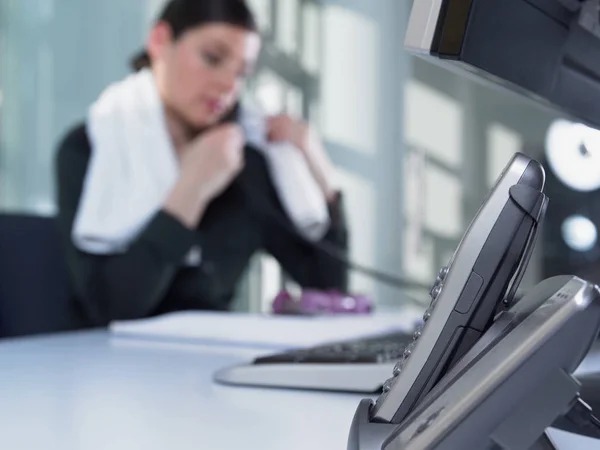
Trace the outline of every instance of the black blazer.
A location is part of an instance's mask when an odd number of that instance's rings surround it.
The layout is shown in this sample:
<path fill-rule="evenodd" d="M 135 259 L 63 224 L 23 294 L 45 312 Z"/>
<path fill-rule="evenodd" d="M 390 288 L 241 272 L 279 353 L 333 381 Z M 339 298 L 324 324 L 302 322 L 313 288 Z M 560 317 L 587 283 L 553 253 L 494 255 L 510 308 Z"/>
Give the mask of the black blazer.
<path fill-rule="evenodd" d="M 228 310 L 237 285 L 253 254 L 261 249 L 276 258 L 288 275 L 304 287 L 345 290 L 347 286 L 347 269 L 345 265 L 301 239 L 291 231 L 293 226 L 283 209 L 269 175 L 264 157 L 250 146 L 246 148 L 246 164 L 238 179 L 220 196 L 210 204 L 196 230 L 187 229 L 174 217 L 163 211 L 159 212 L 123 255 L 94 255 L 80 251 L 72 242 L 71 233 L 91 152 L 90 142 L 83 124 L 68 132 L 60 144 L 56 161 L 56 173 L 59 214 L 58 223 L 75 298 L 73 307 L 84 310 L 89 326 L 103 326 L 114 320 L 136 319 L 179 310 L 195 309 L 206 310 Z M 341 196 L 329 207 L 333 223 L 323 240 L 347 254 L 348 234 Z M 202 262 L 199 268 L 184 268 L 179 263 L 195 244 L 202 249 Z"/>

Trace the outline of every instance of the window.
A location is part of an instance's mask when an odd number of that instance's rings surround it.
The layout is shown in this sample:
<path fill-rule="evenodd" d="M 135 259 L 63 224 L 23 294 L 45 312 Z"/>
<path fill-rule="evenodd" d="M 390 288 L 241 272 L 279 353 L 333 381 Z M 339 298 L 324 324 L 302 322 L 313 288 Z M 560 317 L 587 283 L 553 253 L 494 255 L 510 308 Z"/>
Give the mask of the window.
<path fill-rule="evenodd" d="M 357 151 L 371 155 L 375 154 L 377 146 L 378 108 L 378 77 L 379 57 L 378 30 L 373 22 L 361 15 L 338 6 L 330 6 L 324 10 L 323 73 L 322 87 L 323 103 L 323 133 L 327 139 Z"/>
<path fill-rule="evenodd" d="M 404 226 L 403 253 L 404 272 L 408 277 L 428 283 L 434 274 L 434 250 L 432 237 L 425 234 L 426 196 L 426 166 L 427 162 L 425 152 L 417 149 L 409 149 L 406 154 L 404 164 L 404 211 L 405 215 Z"/>
<path fill-rule="evenodd" d="M 523 147 L 523 139 L 518 133 L 503 125 L 498 123 L 493 123 L 488 127 L 487 134 L 487 153 L 488 157 L 487 172 L 487 182 L 490 188 L 493 186 L 497 178 L 515 153 L 522 151 Z"/>
<path fill-rule="evenodd" d="M 265 69 L 258 75 L 254 94 L 260 106 L 266 114 L 276 114 L 280 113 L 284 110 L 285 102 L 285 95 L 286 87 L 283 80 L 275 73 L 269 69 Z"/>
<path fill-rule="evenodd" d="M 318 7 L 313 3 L 305 1 L 303 4 L 302 21 L 302 49 L 301 60 L 305 69 L 313 73 L 318 73 L 320 64 L 320 49 L 322 44 L 321 25 L 321 17 Z"/>
<path fill-rule="evenodd" d="M 452 168 L 459 168 L 462 162 L 463 142 L 463 112 L 458 102 L 442 93 L 416 80 L 412 80 L 406 84 L 405 97 L 405 129 L 406 139 L 409 144 L 426 149 L 429 156 L 433 157 L 444 164 Z"/>
<path fill-rule="evenodd" d="M 272 28 L 271 18 L 272 10 L 271 11 L 272 4 L 272 0 L 249 0 L 248 4 L 254 15 L 261 31 L 266 34 L 270 33 Z"/>
<path fill-rule="evenodd" d="M 295 87 L 291 86 L 287 89 L 286 100 L 286 112 L 295 117 L 301 118 L 303 115 L 303 94 L 301 90 Z"/>
<path fill-rule="evenodd" d="M 434 278 L 439 267 L 447 262 L 447 249 L 455 246 L 463 233 L 464 211 L 464 188 L 460 172 L 463 158 L 463 110 L 457 101 L 441 92 L 417 80 L 411 80 L 405 86 L 405 136 L 409 150 L 405 164 L 404 201 L 405 205 L 404 266 L 407 275 L 427 284 Z"/>
<path fill-rule="evenodd" d="M 353 228 L 350 237 L 350 259 L 366 266 L 373 267 L 375 262 L 375 245 L 377 210 L 376 211 L 377 197 L 373 184 L 368 179 L 357 174 L 337 167 L 338 183 L 344 194 L 348 224 Z M 353 292 L 372 293 L 376 282 L 371 278 L 356 272 L 350 272 L 350 288 Z"/>
<path fill-rule="evenodd" d="M 276 0 L 276 13 L 277 17 L 276 32 L 276 43 L 278 47 L 288 54 L 295 54 L 298 49 L 298 29 L 300 9 L 299 8 L 299 0 Z"/>
<path fill-rule="evenodd" d="M 463 232 L 463 217 L 462 204 L 463 198 L 462 191 L 463 187 L 460 178 L 448 171 L 430 163 L 426 166 L 425 175 L 425 225 L 427 229 L 438 237 L 454 239 L 459 239 Z"/>

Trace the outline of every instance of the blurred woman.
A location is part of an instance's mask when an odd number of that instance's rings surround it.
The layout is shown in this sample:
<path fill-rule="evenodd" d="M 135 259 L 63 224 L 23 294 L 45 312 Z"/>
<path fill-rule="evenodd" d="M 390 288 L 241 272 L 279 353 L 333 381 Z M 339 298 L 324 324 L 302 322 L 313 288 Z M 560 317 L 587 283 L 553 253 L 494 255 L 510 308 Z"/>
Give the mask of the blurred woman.
<path fill-rule="evenodd" d="M 229 310 L 238 283 L 251 258 L 258 250 L 270 253 L 300 286 L 322 289 L 345 289 L 347 277 L 345 265 L 317 248 L 316 243 L 334 246 L 344 254 L 348 240 L 341 195 L 332 185 L 333 168 L 320 140 L 309 125 L 285 115 L 265 118 L 261 132 L 260 120 L 248 113 L 239 99 L 246 77 L 254 70 L 262 41 L 251 13 L 243 0 L 171 0 L 151 29 L 144 53 L 135 59 L 135 73 L 107 88 L 90 109 L 85 122 L 70 130 L 60 144 L 56 165 L 58 188 L 59 222 L 75 295 L 74 304 L 86 326 L 103 326 L 114 320 L 136 319 L 179 310 Z M 318 192 L 308 202 L 306 195 L 296 202 L 292 196 Z"/>

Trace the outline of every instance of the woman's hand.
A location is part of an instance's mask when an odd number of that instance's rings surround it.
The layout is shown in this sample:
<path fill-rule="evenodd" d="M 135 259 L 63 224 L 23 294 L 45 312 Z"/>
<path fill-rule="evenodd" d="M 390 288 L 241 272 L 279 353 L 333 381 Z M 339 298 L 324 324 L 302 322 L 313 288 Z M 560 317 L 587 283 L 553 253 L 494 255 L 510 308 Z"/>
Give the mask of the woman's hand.
<path fill-rule="evenodd" d="M 190 184 L 195 184 L 200 192 L 207 201 L 211 201 L 227 188 L 243 167 L 244 159 L 244 135 L 240 126 L 231 124 L 218 126 L 202 134 L 194 140 L 184 149 L 180 158 L 181 178 L 187 179 Z"/>
<path fill-rule="evenodd" d="M 295 120 L 288 115 L 284 114 L 272 117 L 268 121 L 268 137 L 270 141 L 288 141 L 299 149 L 303 154 L 314 178 L 320 187 L 327 201 L 330 202 L 336 198 L 337 192 L 333 186 L 334 168 L 324 148 L 320 139 L 315 131 L 310 125 L 305 122 Z"/>
<path fill-rule="evenodd" d="M 178 181 L 165 203 L 164 209 L 176 217 L 189 228 L 196 227 L 209 203 L 229 186 L 235 177 L 241 170 L 244 164 L 243 151 L 244 140 L 241 128 L 235 125 L 223 125 L 204 133 L 182 149 L 180 159 L 180 176 Z"/>

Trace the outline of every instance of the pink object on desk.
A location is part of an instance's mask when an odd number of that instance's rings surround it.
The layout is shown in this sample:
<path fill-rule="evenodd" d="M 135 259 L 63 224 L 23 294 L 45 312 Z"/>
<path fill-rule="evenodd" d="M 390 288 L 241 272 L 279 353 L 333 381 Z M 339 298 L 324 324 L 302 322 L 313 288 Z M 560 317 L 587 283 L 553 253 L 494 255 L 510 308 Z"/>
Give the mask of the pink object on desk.
<path fill-rule="evenodd" d="M 279 293 L 275 298 L 273 302 L 273 313 L 278 314 L 292 314 L 307 315 L 330 314 L 368 314 L 372 312 L 373 308 L 372 301 L 368 296 L 357 294 L 348 294 L 336 291 L 305 290 L 299 297 L 295 297 L 285 290 Z"/>

